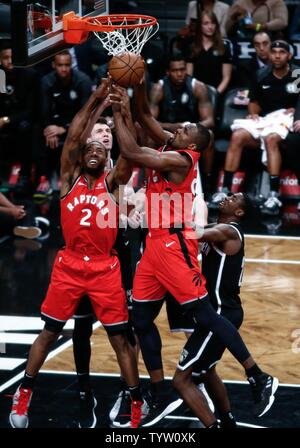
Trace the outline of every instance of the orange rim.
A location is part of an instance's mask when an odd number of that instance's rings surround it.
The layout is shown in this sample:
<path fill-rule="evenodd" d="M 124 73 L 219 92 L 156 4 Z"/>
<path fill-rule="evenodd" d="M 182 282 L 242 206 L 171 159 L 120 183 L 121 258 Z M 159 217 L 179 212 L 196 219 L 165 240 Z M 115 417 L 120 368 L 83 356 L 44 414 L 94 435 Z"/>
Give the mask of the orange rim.
<path fill-rule="evenodd" d="M 145 15 L 129 14 L 125 14 L 101 16 L 85 17 L 84 18 L 76 16 L 74 12 L 70 12 L 63 15 L 63 27 L 65 42 L 75 44 L 85 41 L 89 32 L 111 32 L 117 29 L 129 29 L 150 27 L 157 24 L 157 19 L 154 17 Z M 142 19 L 143 23 L 132 23 Z M 126 19 L 126 24 L 122 23 Z"/>
<path fill-rule="evenodd" d="M 101 24 L 101 29 L 105 30 L 106 27 L 110 28 L 112 27 L 116 29 L 121 28 L 119 29 L 124 29 L 148 27 L 157 24 L 157 19 L 151 16 L 144 15 L 126 14 L 118 15 L 97 16 L 84 18 L 83 20 L 89 24 L 98 25 L 92 22 L 95 20 Z M 128 24 L 119 24 L 115 22 L 122 22 L 126 19 Z M 134 22 L 141 19 L 145 21 L 141 23 L 129 23 Z M 111 25 L 107 22 L 110 21 Z"/>
<path fill-rule="evenodd" d="M 144 15 L 128 14 L 100 16 L 86 17 L 83 18 L 76 16 L 74 12 L 69 12 L 71 13 L 64 14 L 63 18 L 64 30 L 75 29 L 87 31 L 112 31 L 115 29 L 121 29 L 140 28 L 152 26 L 157 24 L 157 20 L 155 17 Z M 135 22 L 141 19 L 145 22 L 139 23 L 130 23 Z M 126 18 L 127 24 L 119 23 L 117 22 L 123 22 Z"/>

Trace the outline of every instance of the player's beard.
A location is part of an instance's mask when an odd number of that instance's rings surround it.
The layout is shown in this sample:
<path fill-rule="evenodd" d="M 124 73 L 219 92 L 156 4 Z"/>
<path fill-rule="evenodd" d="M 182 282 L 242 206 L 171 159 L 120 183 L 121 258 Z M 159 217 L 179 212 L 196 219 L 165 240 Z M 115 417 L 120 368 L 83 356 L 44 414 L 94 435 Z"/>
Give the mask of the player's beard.
<path fill-rule="evenodd" d="M 103 174 L 105 166 L 105 163 L 104 163 L 100 165 L 99 166 L 94 168 L 85 166 L 84 168 L 84 172 L 87 174 L 96 178 Z"/>

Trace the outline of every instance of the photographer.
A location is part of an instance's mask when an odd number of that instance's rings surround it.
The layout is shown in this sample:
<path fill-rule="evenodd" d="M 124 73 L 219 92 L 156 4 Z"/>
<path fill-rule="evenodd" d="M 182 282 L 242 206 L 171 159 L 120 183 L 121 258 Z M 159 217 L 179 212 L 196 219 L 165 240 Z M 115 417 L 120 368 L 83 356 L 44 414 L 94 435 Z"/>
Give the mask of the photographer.
<path fill-rule="evenodd" d="M 228 36 L 233 37 L 248 38 L 252 36 L 254 32 L 267 31 L 278 34 L 286 28 L 288 24 L 288 10 L 283 0 L 237 0 L 230 8 L 228 14 L 228 18 L 225 26 Z"/>

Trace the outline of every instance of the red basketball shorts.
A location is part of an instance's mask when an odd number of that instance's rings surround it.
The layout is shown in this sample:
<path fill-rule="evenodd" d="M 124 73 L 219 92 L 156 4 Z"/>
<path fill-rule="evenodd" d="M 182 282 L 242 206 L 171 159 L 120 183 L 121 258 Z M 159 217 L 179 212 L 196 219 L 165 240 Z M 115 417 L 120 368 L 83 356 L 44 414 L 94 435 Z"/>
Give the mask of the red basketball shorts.
<path fill-rule="evenodd" d="M 197 240 L 185 239 L 182 232 L 171 235 L 167 233 L 162 237 L 157 238 L 147 237 L 146 249 L 138 266 L 134 280 L 133 291 L 133 299 L 137 301 L 150 301 L 162 299 L 168 290 L 181 305 L 200 299 L 207 294 L 205 285 L 206 281 L 201 272 L 197 258 L 198 252 L 198 244 Z"/>
<path fill-rule="evenodd" d="M 41 307 L 41 311 L 43 315 L 60 321 L 65 321 L 72 317 L 83 295 L 88 295 L 97 318 L 104 326 L 108 327 L 122 324 L 128 322 L 128 313 L 125 295 L 122 285 L 119 259 L 114 255 L 105 257 L 90 257 L 79 254 L 75 254 L 67 249 L 58 251 L 54 264 L 50 283 L 46 297 Z"/>

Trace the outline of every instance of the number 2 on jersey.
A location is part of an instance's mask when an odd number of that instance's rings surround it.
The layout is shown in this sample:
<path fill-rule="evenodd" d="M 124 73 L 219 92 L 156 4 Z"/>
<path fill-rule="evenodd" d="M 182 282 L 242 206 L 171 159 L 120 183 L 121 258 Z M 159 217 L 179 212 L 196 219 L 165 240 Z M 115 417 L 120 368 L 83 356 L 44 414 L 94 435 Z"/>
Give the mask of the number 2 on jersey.
<path fill-rule="evenodd" d="M 80 225 L 86 226 L 90 226 L 92 224 L 88 221 L 92 214 L 92 211 L 89 209 L 82 209 L 82 213 L 86 213 L 85 214 L 80 221 Z"/>

